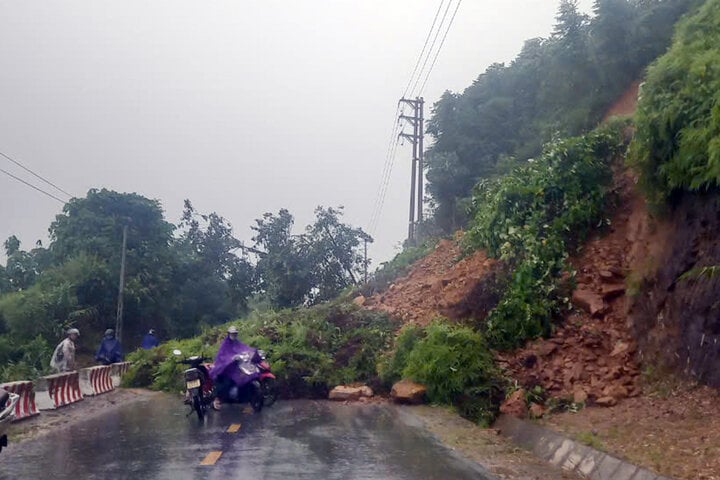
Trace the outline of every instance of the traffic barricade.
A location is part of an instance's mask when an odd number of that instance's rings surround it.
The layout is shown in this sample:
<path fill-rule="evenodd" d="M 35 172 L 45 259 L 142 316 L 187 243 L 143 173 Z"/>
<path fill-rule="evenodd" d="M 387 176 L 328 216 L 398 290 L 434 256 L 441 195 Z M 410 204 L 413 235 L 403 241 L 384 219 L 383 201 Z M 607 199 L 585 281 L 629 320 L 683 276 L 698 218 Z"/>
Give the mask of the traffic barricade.
<path fill-rule="evenodd" d="M 119 362 L 117 363 L 110 364 L 111 370 L 110 376 L 111 374 L 112 383 L 114 387 L 119 387 L 121 380 L 122 376 L 128 371 L 131 364 L 131 362 Z"/>
<path fill-rule="evenodd" d="M 0 388 L 2 388 L 9 392 L 19 395 L 19 399 L 15 406 L 15 421 L 33 416 L 39 414 L 35 401 L 35 393 L 33 383 L 32 381 L 14 381 L 16 382 L 11 382 L 0 384 Z"/>
<path fill-rule="evenodd" d="M 41 377 L 35 381 L 36 403 L 39 410 L 44 410 L 55 409 L 84 399 L 79 384 L 79 375 L 77 371 L 72 372 L 67 372 Z"/>
<path fill-rule="evenodd" d="M 105 366 L 97 366 L 81 369 L 78 371 L 79 377 L 80 389 L 83 395 L 90 396 L 97 395 L 111 391 L 114 389 L 113 383 L 110 376 L 111 370 L 111 365 Z"/>

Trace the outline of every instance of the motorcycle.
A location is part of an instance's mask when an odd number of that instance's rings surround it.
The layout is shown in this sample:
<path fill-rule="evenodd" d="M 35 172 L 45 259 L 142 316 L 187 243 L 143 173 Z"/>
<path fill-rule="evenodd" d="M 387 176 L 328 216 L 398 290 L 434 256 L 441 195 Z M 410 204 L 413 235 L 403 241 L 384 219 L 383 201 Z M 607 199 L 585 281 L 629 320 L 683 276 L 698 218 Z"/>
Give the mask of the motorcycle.
<path fill-rule="evenodd" d="M 262 350 L 257 350 L 258 354 L 260 358 L 260 362 L 258 364 L 260 375 L 259 380 L 261 385 L 263 396 L 263 405 L 267 407 L 271 406 L 276 401 L 277 397 L 276 376 L 272 373 L 269 361 L 268 363 L 266 352 Z"/>
<path fill-rule="evenodd" d="M 12 393 L 0 388 L 0 406 L 4 407 L 2 411 L 0 411 L 0 450 L 8 445 L 7 435 L 7 431 L 11 422 L 12 422 L 15 417 L 15 406 L 19 399 L 19 395 Z"/>
<path fill-rule="evenodd" d="M 256 349 L 254 352 L 244 351 L 233 356 L 233 361 L 235 362 L 240 373 L 234 380 L 232 374 L 221 374 L 216 377 L 215 386 L 215 393 L 218 399 L 224 403 L 249 403 L 255 412 L 261 411 L 264 404 L 264 399 L 263 390 L 260 381 L 261 370 L 259 364 L 261 361 L 258 351 Z"/>
<path fill-rule="evenodd" d="M 179 363 L 191 366 L 183 372 L 186 390 L 184 402 L 190 406 L 190 410 L 188 416 L 195 412 L 199 420 L 203 420 L 214 398 L 214 390 L 213 383 L 209 374 L 209 368 L 212 364 L 202 363 L 210 359 L 201 355 L 196 355 L 180 360 Z M 183 355 L 181 351 L 176 349 L 172 353 L 177 356 Z"/>

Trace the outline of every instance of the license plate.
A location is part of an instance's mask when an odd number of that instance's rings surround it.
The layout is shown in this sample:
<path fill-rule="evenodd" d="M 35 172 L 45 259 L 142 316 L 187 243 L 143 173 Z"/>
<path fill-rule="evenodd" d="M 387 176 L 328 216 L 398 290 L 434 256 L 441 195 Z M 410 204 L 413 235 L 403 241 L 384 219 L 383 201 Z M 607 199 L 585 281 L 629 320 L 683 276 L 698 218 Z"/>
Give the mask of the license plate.
<path fill-rule="evenodd" d="M 194 379 L 196 380 L 188 380 L 186 383 L 186 387 L 187 389 L 198 388 L 200 387 L 201 383 L 199 379 Z"/>

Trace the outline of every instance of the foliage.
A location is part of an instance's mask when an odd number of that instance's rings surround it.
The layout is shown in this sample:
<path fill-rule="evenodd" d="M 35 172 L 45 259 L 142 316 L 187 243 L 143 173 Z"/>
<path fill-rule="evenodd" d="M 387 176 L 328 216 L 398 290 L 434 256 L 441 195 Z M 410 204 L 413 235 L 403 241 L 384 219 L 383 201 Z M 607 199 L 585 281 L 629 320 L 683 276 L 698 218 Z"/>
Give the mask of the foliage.
<path fill-rule="evenodd" d="M 495 180 L 480 181 L 473 192 L 473 218 L 464 240 L 468 250 L 483 248 L 491 255 L 499 257 L 513 266 L 513 274 L 502 298 L 486 320 L 486 335 L 494 348 L 510 348 L 528 339 L 549 333 L 553 316 L 560 310 L 567 299 L 559 289 L 559 277 L 566 268 L 565 261 L 570 240 L 579 243 L 587 234 L 603 225 L 603 211 L 611 178 L 610 162 L 621 147 L 619 131 L 603 129 L 584 136 L 555 141 L 547 145 L 542 156 L 536 160 L 517 167 L 508 174 Z"/>
<path fill-rule="evenodd" d="M 309 305 L 334 298 L 346 287 L 357 284 L 367 266 L 361 248 L 364 242 L 372 242 L 372 238 L 360 229 L 340 222 L 344 209 L 318 207 L 315 211 L 316 218 L 313 224 L 307 226 L 304 234 L 295 236 L 291 233 L 294 222 L 293 216 L 285 209 L 281 209 L 277 215 L 265 213 L 262 218 L 256 220 L 256 226 L 252 227 L 256 234 L 254 238 L 255 248 L 262 252 L 257 264 L 257 273 L 260 279 L 260 287 L 270 299 L 271 303 L 278 307 L 292 307 L 300 305 Z"/>
<path fill-rule="evenodd" d="M 636 119 L 637 131 L 631 146 L 631 161 L 641 172 L 641 181 L 653 202 L 660 203 L 670 198 L 673 193 L 713 189 L 720 185 L 720 33 L 720 0 L 708 0 L 697 13 L 679 22 L 671 49 L 648 69 L 647 80 L 642 86 Z"/>
<path fill-rule="evenodd" d="M 577 135 L 596 125 L 611 102 L 640 76 L 644 67 L 667 48 L 675 20 L 700 0 L 595 0 L 593 19 L 578 12 L 576 1 L 562 0 L 558 9 L 555 29 L 551 37 L 528 39 L 518 56 L 508 65 L 494 63 L 461 93 L 445 92 L 433 107 L 427 130 L 435 139 L 426 156 L 428 190 L 432 198 L 435 222 L 447 233 L 465 225 L 468 217 L 463 207 L 478 180 L 493 177 L 502 172 L 506 164 L 540 155 L 543 144 L 556 137 Z M 718 91 L 709 86 L 708 92 Z"/>
<path fill-rule="evenodd" d="M 49 373 L 49 359 L 52 353 L 52 349 L 45 339 L 40 336 L 21 344 L 14 343 L 9 337 L 0 334 L 0 358 L 6 359 L 0 367 L 0 382 L 9 382 L 13 381 L 34 379 Z"/>
<path fill-rule="evenodd" d="M 330 387 L 355 381 L 377 382 L 376 360 L 379 354 L 389 348 L 397 324 L 382 313 L 369 311 L 348 303 L 337 301 L 311 307 L 252 313 L 247 318 L 233 322 L 239 331 L 239 337 L 243 342 L 266 351 L 281 392 L 284 396 L 325 396 Z M 218 327 L 208 328 L 200 336 L 180 341 L 172 340 L 150 351 L 136 351 L 127 358 L 134 362 L 127 379 L 128 386 L 145 386 L 168 391 L 178 391 L 182 386 L 181 369 L 170 353 L 176 347 L 188 355 L 199 354 L 214 356 L 228 324 Z"/>
<path fill-rule="evenodd" d="M 493 358 L 488 346 L 481 334 L 468 327 L 457 325 L 438 319 L 426 327 L 408 326 L 403 329 L 397 338 L 394 350 L 389 358 L 384 358 L 380 364 L 381 376 L 386 381 L 394 381 L 402 377 L 408 378 L 426 385 L 429 400 L 437 403 L 455 405 L 463 416 L 479 423 L 488 424 L 494 417 L 502 397 L 503 390 L 499 375 L 493 363 Z"/>

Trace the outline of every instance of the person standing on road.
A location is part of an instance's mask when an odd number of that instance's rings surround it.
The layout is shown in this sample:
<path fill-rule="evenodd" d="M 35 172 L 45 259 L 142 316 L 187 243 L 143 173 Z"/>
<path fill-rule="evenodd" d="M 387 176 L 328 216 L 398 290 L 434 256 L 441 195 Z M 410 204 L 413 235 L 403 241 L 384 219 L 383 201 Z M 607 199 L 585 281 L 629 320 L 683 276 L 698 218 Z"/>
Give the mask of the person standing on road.
<path fill-rule="evenodd" d="M 143 337 L 141 344 L 141 348 L 146 349 L 151 349 L 159 345 L 159 339 L 155 335 L 155 329 L 150 329 L 148 333 Z"/>
<path fill-rule="evenodd" d="M 105 365 L 123 361 L 123 356 L 121 344 L 115 337 L 113 329 L 107 329 L 98 349 L 95 355 L 95 360 Z"/>
<path fill-rule="evenodd" d="M 53 353 L 50 363 L 50 367 L 59 373 L 73 371 L 76 369 L 75 356 L 76 345 L 75 344 L 80 334 L 79 330 L 75 328 L 72 328 L 67 331 L 67 338 L 66 338 L 58 344 Z"/>

